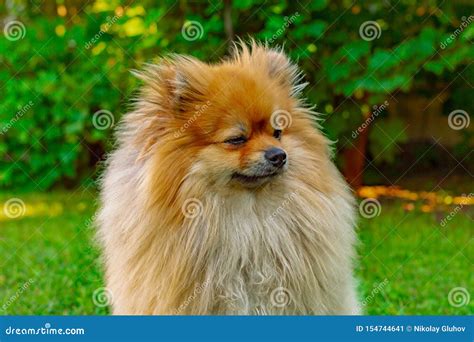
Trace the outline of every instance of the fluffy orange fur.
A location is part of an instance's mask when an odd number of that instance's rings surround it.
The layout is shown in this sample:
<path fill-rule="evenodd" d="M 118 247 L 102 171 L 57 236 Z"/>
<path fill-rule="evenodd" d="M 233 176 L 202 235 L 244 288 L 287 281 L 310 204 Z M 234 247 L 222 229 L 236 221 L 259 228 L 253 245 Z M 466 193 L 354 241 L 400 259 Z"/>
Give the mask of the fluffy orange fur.
<path fill-rule="evenodd" d="M 353 199 L 348 187 L 331 161 L 329 143 L 314 124 L 315 115 L 299 97 L 302 87 L 298 70 L 282 52 L 252 43 L 250 47 L 243 44 L 230 58 L 212 66 L 190 57 L 173 56 L 136 74 L 145 83 L 133 111 L 125 115 L 118 132 L 118 147 L 109 157 L 102 183 L 101 206 L 98 217 L 98 235 L 104 250 L 107 287 L 112 293 L 114 314 L 354 314 L 360 312 L 352 273 L 355 241 Z M 286 151 L 287 163 L 270 176 L 261 176 L 264 154 L 270 147 Z M 275 127 L 275 113 L 284 113 L 285 125 Z M 246 139 L 241 143 L 228 143 L 235 136 Z"/>

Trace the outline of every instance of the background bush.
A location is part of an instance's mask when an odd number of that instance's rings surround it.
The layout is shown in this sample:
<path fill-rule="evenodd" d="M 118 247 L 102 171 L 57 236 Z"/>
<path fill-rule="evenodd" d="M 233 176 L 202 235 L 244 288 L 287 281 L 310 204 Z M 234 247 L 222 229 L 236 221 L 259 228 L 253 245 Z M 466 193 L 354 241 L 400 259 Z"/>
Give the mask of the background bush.
<path fill-rule="evenodd" d="M 397 151 L 391 140 L 402 143 L 410 138 L 403 130 L 404 120 L 385 111 L 377 118 L 385 134 L 377 130 L 366 130 L 368 144 L 360 144 L 350 135 L 371 113 L 373 106 L 396 99 L 400 94 L 417 93 L 433 99 L 449 87 L 449 95 L 444 104 L 446 113 L 459 108 L 472 114 L 472 66 L 474 26 L 470 15 L 472 8 L 468 1 L 398 1 L 395 9 L 388 1 L 281 1 L 160 1 L 47 1 L 25 0 L 0 4 L 0 15 L 5 31 L 0 37 L 0 186 L 8 188 L 29 188 L 44 190 L 56 185 L 71 186 L 94 178 L 97 164 L 109 148 L 112 129 L 100 130 L 93 126 L 93 114 L 100 110 L 111 111 L 116 123 L 125 112 L 138 84 L 129 72 L 161 55 L 172 52 L 190 54 L 207 61 L 217 61 L 227 53 L 231 38 L 251 36 L 274 45 L 284 44 L 287 52 L 304 69 L 309 86 L 305 93 L 324 115 L 323 128 L 330 138 L 337 141 L 340 165 L 349 160 L 352 143 L 366 155 L 384 153 L 378 162 L 394 163 Z M 462 141 L 452 149 L 465 153 L 472 145 L 472 132 L 465 130 L 459 132 Z M 192 21 L 202 26 L 198 39 L 190 41 L 181 31 Z M 359 30 L 366 22 L 375 22 L 376 39 L 362 39 Z M 19 39 L 12 39 L 5 30 L 13 20 L 23 24 Z"/>

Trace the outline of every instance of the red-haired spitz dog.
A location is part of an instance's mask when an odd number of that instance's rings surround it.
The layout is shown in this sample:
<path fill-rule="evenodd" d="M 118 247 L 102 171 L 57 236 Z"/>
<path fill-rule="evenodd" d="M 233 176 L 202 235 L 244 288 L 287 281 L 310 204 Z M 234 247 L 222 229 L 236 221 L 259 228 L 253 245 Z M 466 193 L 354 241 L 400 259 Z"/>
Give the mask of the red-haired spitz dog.
<path fill-rule="evenodd" d="M 298 96 L 303 87 L 298 69 L 281 51 L 253 43 L 237 47 L 232 57 L 218 64 L 209 65 L 191 57 L 175 56 L 168 58 L 138 74 L 144 84 L 133 111 L 125 115 L 118 132 L 118 147 L 109 157 L 102 184 L 100 211 L 98 217 L 99 237 L 104 249 L 107 287 L 111 294 L 113 314 L 192 314 L 244 315 L 265 314 L 327 315 L 359 313 L 353 270 L 355 236 L 353 199 L 350 190 L 332 162 L 329 142 L 314 125 L 315 114 Z"/>

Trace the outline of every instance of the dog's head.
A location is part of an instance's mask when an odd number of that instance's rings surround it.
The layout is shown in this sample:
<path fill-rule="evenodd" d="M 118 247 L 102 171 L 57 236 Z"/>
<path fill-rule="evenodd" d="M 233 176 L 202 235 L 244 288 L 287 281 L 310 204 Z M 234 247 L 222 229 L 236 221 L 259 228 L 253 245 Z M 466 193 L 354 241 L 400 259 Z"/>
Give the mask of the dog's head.
<path fill-rule="evenodd" d="M 250 48 L 244 45 L 236 49 L 232 57 L 218 64 L 210 65 L 189 57 L 177 56 L 153 67 L 141 76 L 148 84 L 144 91 L 146 101 L 160 103 L 160 112 L 156 114 L 157 125 L 153 132 L 160 132 L 161 137 L 156 139 L 157 144 L 173 144 L 175 166 L 169 171 L 183 169 L 185 178 L 191 175 L 201 175 L 209 185 L 228 186 L 246 189 L 262 188 L 266 184 L 284 180 L 286 174 L 298 170 L 311 173 L 312 169 L 319 159 L 326 160 L 327 146 L 325 138 L 315 129 L 311 111 L 304 106 L 298 96 L 305 84 L 300 83 L 301 75 L 298 70 L 281 51 L 267 48 L 254 43 Z M 184 163 L 188 166 L 181 168 L 177 165 Z"/>

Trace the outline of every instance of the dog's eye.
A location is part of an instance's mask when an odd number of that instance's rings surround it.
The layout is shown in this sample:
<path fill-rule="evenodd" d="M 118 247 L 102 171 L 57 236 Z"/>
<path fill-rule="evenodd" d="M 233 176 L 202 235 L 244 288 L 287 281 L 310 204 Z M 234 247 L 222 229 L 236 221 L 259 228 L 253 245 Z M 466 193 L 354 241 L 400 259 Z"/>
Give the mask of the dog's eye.
<path fill-rule="evenodd" d="M 274 137 L 279 140 L 280 140 L 282 134 L 282 130 L 276 129 L 275 131 L 274 129 L 273 137 Z"/>
<path fill-rule="evenodd" d="M 238 136 L 240 137 L 236 137 L 225 140 L 225 143 L 235 145 L 239 145 L 244 144 L 247 140 L 248 139 L 244 136 Z"/>

